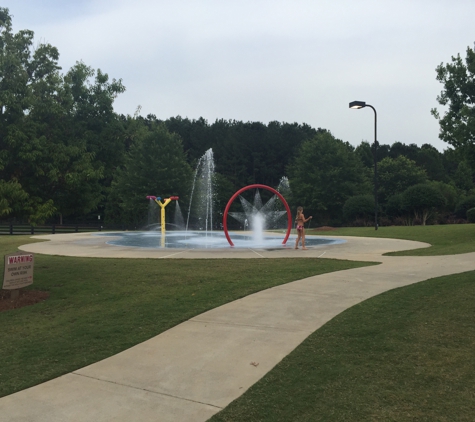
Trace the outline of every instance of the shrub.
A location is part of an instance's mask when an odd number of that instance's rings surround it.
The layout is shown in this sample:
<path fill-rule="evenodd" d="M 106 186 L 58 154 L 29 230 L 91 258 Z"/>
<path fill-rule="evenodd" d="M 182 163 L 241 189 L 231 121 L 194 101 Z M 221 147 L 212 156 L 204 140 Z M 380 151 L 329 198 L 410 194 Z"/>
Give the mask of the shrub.
<path fill-rule="evenodd" d="M 392 218 L 398 218 L 402 216 L 407 212 L 404 208 L 403 199 L 402 194 L 396 194 L 392 196 L 388 198 L 388 200 L 385 207 L 385 211 L 388 216 Z"/>
<path fill-rule="evenodd" d="M 375 206 L 374 197 L 371 195 L 355 195 L 357 196 L 350 197 L 345 203 L 343 207 L 343 215 L 347 221 L 360 220 L 366 221 L 371 219 L 374 215 Z"/>
<path fill-rule="evenodd" d="M 455 213 L 458 218 L 465 218 L 468 210 L 475 208 L 475 195 L 471 195 L 467 197 L 466 197 L 460 201 L 458 203 L 455 210 Z"/>
<path fill-rule="evenodd" d="M 420 224 L 425 225 L 428 219 L 437 209 L 437 208 L 445 206 L 446 200 L 438 188 L 433 185 L 428 183 L 418 184 L 407 188 L 402 195 L 403 208 L 414 214 L 415 219 L 413 224 Z"/>
<path fill-rule="evenodd" d="M 469 223 L 475 223 L 475 207 L 470 209 L 466 212 L 467 220 Z"/>

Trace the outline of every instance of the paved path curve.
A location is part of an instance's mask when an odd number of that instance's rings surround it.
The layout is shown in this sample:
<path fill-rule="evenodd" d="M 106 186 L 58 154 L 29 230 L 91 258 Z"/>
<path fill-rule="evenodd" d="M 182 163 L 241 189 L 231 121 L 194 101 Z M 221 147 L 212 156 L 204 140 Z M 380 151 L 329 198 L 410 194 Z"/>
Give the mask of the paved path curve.
<path fill-rule="evenodd" d="M 199 315 L 147 341 L 109 358 L 50 381 L 0 399 L 0 422 L 70 422 L 189 421 L 196 422 L 205 421 L 243 393 L 270 370 L 312 333 L 342 311 L 366 299 L 388 290 L 435 277 L 475 270 L 475 253 L 434 257 L 382 257 L 385 252 L 412 249 L 430 246 L 422 243 L 394 239 L 346 238 L 346 243 L 329 247 L 316 247 L 306 251 L 289 249 L 275 250 L 171 250 L 159 251 L 110 246 L 98 237 L 86 234 L 34 236 L 52 241 L 25 245 L 20 249 L 31 252 L 73 256 L 116 257 L 197 258 L 244 258 L 319 257 L 381 262 L 381 265 L 342 271 L 307 278 L 262 291 Z"/>

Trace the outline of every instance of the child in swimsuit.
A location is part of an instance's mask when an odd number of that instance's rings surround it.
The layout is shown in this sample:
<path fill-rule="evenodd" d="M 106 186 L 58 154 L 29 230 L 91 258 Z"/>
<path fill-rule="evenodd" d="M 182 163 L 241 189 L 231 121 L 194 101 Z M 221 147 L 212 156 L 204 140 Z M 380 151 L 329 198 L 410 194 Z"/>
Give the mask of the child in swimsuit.
<path fill-rule="evenodd" d="M 307 249 L 305 246 L 305 237 L 304 224 L 311 219 L 312 219 L 312 215 L 306 219 L 303 213 L 303 208 L 298 206 L 297 211 L 296 221 L 297 227 L 297 237 L 295 247 L 295 249 L 298 249 L 298 245 L 300 240 L 302 244 L 302 249 Z"/>

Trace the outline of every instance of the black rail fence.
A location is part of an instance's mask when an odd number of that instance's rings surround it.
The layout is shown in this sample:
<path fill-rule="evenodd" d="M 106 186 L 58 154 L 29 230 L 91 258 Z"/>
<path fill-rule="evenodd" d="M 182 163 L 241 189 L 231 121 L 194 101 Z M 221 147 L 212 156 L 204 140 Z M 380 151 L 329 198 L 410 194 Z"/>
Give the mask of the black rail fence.
<path fill-rule="evenodd" d="M 0 224 L 0 235 L 31 235 L 68 233 L 91 232 L 102 231 L 105 227 L 98 225 L 89 225 L 85 224 L 81 225 L 41 225 L 36 226 L 21 224 Z"/>

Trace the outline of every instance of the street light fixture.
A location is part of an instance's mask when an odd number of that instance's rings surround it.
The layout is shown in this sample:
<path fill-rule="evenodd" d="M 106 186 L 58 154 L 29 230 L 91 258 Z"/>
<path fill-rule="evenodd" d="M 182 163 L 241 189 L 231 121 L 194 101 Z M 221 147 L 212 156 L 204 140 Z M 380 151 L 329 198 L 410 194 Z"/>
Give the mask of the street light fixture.
<path fill-rule="evenodd" d="M 366 103 L 361 101 L 354 101 L 349 104 L 349 107 L 353 109 L 357 109 L 364 108 L 366 105 Z"/>
<path fill-rule="evenodd" d="M 372 150 L 374 163 L 374 199 L 375 207 L 374 211 L 375 225 L 375 230 L 378 230 L 378 202 L 377 195 L 378 191 L 377 180 L 377 149 L 379 145 L 377 139 L 377 114 L 376 109 L 372 106 L 362 101 L 354 101 L 349 103 L 349 108 L 354 109 L 360 109 L 365 107 L 369 107 L 373 109 L 375 118 L 374 119 L 374 142 L 372 146 Z"/>

